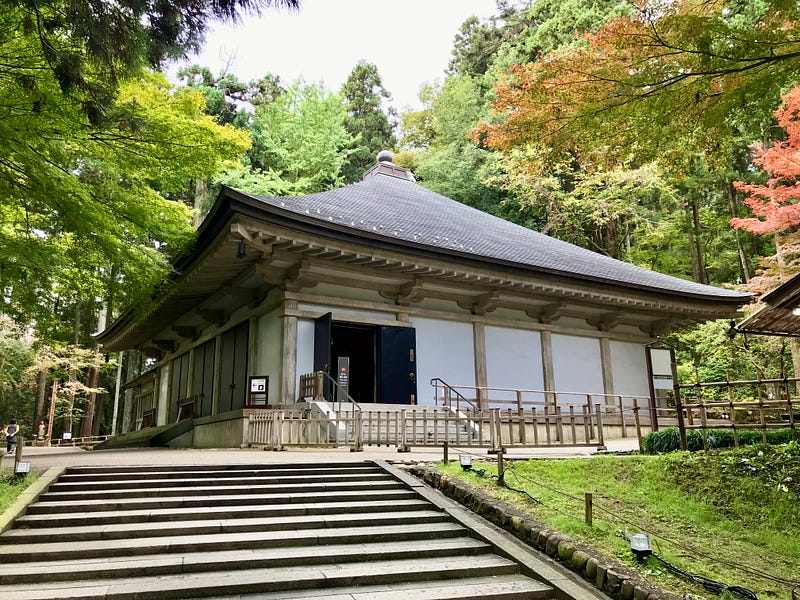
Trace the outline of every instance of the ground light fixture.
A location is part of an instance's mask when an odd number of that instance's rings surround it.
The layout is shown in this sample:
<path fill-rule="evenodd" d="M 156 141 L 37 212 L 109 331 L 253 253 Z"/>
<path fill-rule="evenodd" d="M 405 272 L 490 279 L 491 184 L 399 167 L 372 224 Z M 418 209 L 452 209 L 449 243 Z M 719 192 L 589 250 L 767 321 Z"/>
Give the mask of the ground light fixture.
<path fill-rule="evenodd" d="M 631 549 L 638 560 L 642 561 L 652 554 L 652 550 L 650 542 L 650 538 L 649 534 L 638 533 L 629 535 L 629 538 Z"/>
<path fill-rule="evenodd" d="M 30 462 L 18 462 L 15 466 L 15 475 L 19 477 L 23 477 L 27 476 L 30 471 Z"/>
<path fill-rule="evenodd" d="M 462 453 L 459 457 L 461 467 L 465 471 L 470 471 L 472 468 L 472 461 L 471 456 L 463 454 Z"/>

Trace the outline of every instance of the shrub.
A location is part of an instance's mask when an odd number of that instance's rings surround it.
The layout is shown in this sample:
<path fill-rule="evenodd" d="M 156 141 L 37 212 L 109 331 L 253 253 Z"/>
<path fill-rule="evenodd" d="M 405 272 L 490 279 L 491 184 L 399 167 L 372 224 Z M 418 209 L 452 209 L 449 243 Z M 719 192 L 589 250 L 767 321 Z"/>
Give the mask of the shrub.
<path fill-rule="evenodd" d="M 645 454 L 657 454 L 677 451 L 681 449 L 679 428 L 671 427 L 647 434 L 642 440 L 642 449 Z M 735 447 L 735 440 L 733 431 L 728 429 L 705 429 L 709 449 Z M 767 440 L 769 444 L 776 445 L 785 444 L 800 436 L 790 428 L 768 431 Z M 763 443 L 762 432 L 755 430 L 741 430 L 737 432 L 740 446 L 759 445 Z M 704 449 L 703 438 L 703 430 L 697 429 L 686 430 L 687 447 L 690 452 Z"/>

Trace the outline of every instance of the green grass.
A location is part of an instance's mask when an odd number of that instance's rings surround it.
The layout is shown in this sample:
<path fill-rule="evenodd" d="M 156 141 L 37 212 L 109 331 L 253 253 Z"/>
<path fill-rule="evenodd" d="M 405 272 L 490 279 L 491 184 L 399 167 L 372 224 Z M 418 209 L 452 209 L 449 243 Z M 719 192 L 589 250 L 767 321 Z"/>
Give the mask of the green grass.
<path fill-rule="evenodd" d="M 637 565 L 628 545 L 617 533 L 627 528 L 630 533 L 647 531 L 653 535 L 655 552 L 685 570 L 731 585 L 743 586 L 755 592 L 760 598 L 791 599 L 791 586 L 748 572 L 757 570 L 785 580 L 800 580 L 800 446 L 796 443 L 778 447 L 742 449 L 704 453 L 679 453 L 657 456 L 599 456 L 588 459 L 544 459 L 510 463 L 505 478 L 511 487 L 523 489 L 542 502 L 538 504 L 519 493 L 501 488 L 493 478 L 462 472 L 457 462 L 439 466 L 444 473 L 462 478 L 525 511 L 533 518 L 637 569 L 646 578 L 680 595 L 687 593 L 706 598 L 714 597 L 698 585 L 689 584 L 672 575 L 653 559 Z M 584 523 L 584 492 L 594 494 L 594 515 L 592 527 Z M 495 463 L 476 463 L 474 469 L 485 469 L 488 476 L 497 474 Z"/>
<path fill-rule="evenodd" d="M 4 512 L 16 499 L 22 491 L 36 480 L 35 476 L 30 474 L 23 478 L 15 476 L 11 470 L 0 470 L 0 513 Z"/>

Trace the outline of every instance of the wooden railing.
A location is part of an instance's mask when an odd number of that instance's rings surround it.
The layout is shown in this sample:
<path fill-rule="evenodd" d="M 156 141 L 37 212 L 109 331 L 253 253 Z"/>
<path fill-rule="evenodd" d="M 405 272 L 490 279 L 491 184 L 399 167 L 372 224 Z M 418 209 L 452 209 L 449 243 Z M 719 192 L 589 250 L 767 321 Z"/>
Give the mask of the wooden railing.
<path fill-rule="evenodd" d="M 598 404 L 594 409 L 584 406 L 578 411 L 573 405 L 565 411 L 560 407 L 531 408 L 518 411 L 494 409 L 465 411 L 413 409 L 396 411 L 378 411 L 343 413 L 332 417 L 309 410 L 280 410 L 252 411 L 249 416 L 246 443 L 278 449 L 289 446 L 349 446 L 354 450 L 359 450 L 366 446 L 394 446 L 403 451 L 415 447 L 441 446 L 446 443 L 458 447 L 485 447 L 494 450 L 510 447 L 545 447 L 604 446 L 603 411 Z"/>
<path fill-rule="evenodd" d="M 762 443 L 768 444 L 768 430 L 790 428 L 793 438 L 798 440 L 797 421 L 800 416 L 800 398 L 795 394 L 800 378 L 783 378 L 705 382 L 676 386 L 674 402 L 682 447 L 685 451 L 688 447 L 686 432 L 693 429 L 701 430 L 704 448 L 708 448 L 707 429 L 731 429 L 735 446 L 739 447 L 739 432 L 745 430 L 761 431 Z M 721 395 L 727 396 L 727 401 L 714 398 Z M 712 396 L 709 400 L 703 397 Z"/>
<path fill-rule="evenodd" d="M 681 403 L 681 412 L 679 423 L 682 447 L 687 450 L 686 430 L 698 429 L 702 431 L 704 447 L 708 448 L 706 431 L 710 429 L 729 429 L 733 432 L 734 446 L 739 447 L 739 432 L 746 430 L 761 431 L 763 445 L 768 445 L 768 434 L 770 430 L 791 429 L 793 439 L 798 439 L 797 420 L 800 413 L 800 399 L 791 399 L 747 402 L 713 402 Z"/>
<path fill-rule="evenodd" d="M 434 387 L 434 399 L 437 405 L 449 407 L 454 410 L 470 410 L 476 407 L 481 410 L 491 410 L 495 409 L 519 411 L 527 410 L 550 411 L 560 410 L 565 413 L 573 410 L 580 413 L 586 408 L 590 413 L 594 412 L 594 407 L 600 405 L 607 425 L 619 426 L 621 437 L 629 437 L 634 426 L 652 428 L 651 422 L 662 416 L 666 418 L 675 417 L 675 410 L 667 407 L 656 407 L 651 412 L 649 396 L 555 391 L 550 390 L 450 385 L 439 379 L 433 379 L 430 384 Z"/>

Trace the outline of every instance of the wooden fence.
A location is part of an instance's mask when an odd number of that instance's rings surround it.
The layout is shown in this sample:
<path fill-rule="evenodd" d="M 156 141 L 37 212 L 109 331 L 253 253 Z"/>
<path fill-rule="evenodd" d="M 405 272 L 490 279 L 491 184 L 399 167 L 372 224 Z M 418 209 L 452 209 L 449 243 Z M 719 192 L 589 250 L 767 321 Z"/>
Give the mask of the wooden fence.
<path fill-rule="evenodd" d="M 460 411 L 437 409 L 419 409 L 353 412 L 330 417 L 311 410 L 275 410 L 250 412 L 245 443 L 279 449 L 289 446 L 313 446 L 318 447 L 349 446 L 355 451 L 367 446 L 395 446 L 402 452 L 414 447 L 441 446 L 445 443 L 457 447 L 482 447 L 494 450 L 510 447 L 541 447 L 604 446 L 603 412 L 599 404 L 593 408 L 584 405 L 578 409 L 572 405 L 565 411 L 560 407 L 534 407 L 517 411 L 496 409 Z"/>
<path fill-rule="evenodd" d="M 732 430 L 735 446 L 740 447 L 739 432 L 746 430 L 761 431 L 763 445 L 768 445 L 768 431 L 787 428 L 791 430 L 793 439 L 798 439 L 797 417 L 800 413 L 800 398 L 777 400 L 754 401 L 750 402 L 742 401 L 681 403 L 679 399 L 678 423 L 682 448 L 687 450 L 686 430 L 698 429 L 702 431 L 704 447 L 708 448 L 707 430 L 712 429 Z"/>

